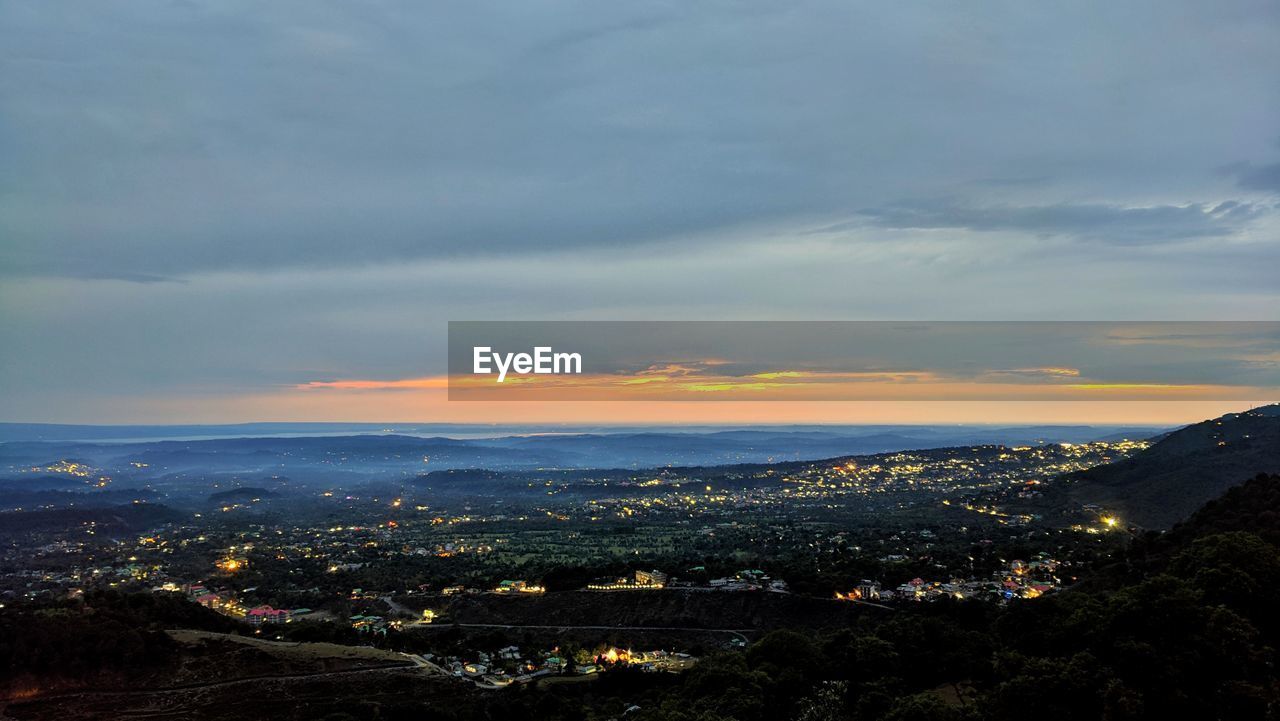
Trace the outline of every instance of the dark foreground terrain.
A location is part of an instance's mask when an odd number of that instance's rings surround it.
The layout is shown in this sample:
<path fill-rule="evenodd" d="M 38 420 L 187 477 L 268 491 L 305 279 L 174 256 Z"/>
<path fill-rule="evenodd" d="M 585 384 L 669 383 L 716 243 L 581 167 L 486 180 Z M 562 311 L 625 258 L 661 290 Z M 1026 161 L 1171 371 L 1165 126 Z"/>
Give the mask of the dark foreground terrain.
<path fill-rule="evenodd" d="M 299 644 L 262 642 L 233 636 L 174 631 L 177 647 L 171 666 L 137 678 L 125 673 L 110 684 L 93 684 L 87 688 L 42 690 L 35 686 L 17 689 L 5 712 L 12 718 L 31 719 L 211 719 L 378 718 L 400 710 L 418 709 L 423 704 L 448 708 L 475 695 L 475 690 L 442 675 L 430 673 L 397 653 L 325 644 Z"/>

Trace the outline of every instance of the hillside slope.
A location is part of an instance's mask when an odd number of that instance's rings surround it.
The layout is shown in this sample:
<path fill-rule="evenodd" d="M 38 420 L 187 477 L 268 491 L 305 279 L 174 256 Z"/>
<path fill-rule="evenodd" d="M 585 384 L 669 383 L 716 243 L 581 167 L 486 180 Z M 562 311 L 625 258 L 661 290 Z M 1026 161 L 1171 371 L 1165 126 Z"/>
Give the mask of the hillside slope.
<path fill-rule="evenodd" d="M 1151 447 L 1126 460 L 1066 475 L 1045 493 L 1046 503 L 1059 507 L 1076 508 L 1086 504 L 1094 504 L 1119 514 L 1127 523 L 1153 529 L 1168 528 L 1235 485 L 1260 473 L 1280 473 L 1280 405 L 1271 405 L 1194 424 L 1168 434 Z"/>

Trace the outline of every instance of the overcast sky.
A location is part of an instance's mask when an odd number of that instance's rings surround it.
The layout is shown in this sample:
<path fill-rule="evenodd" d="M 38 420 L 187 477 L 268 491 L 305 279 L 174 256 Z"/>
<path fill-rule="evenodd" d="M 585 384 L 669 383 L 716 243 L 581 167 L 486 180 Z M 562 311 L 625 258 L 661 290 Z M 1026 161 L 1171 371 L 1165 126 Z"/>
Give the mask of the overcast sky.
<path fill-rule="evenodd" d="M 288 395 L 311 380 L 416 378 L 442 373 L 447 319 L 1280 319 L 1280 6 L 1270 0 L 1031 3 L 669 2 L 287 2 L 0 2 L 0 421 L 345 420 L 342 405 L 293 407 Z"/>

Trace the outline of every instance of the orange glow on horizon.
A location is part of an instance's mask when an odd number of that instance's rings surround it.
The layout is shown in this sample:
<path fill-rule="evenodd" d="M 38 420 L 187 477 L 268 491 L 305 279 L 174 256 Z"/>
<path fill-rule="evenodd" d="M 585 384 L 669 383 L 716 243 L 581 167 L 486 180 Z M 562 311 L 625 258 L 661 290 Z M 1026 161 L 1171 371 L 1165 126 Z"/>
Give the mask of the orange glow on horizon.
<path fill-rule="evenodd" d="M 1242 402 L 1271 395 L 1271 389 L 1219 385 L 1098 381 L 1080 377 L 1079 370 L 1067 368 L 1038 368 L 988 371 L 975 378 L 952 378 L 930 371 L 891 371 L 857 372 L 784 370 L 737 376 L 691 371 L 683 367 L 671 366 L 628 374 L 596 374 L 508 376 L 502 384 L 485 375 L 434 376 L 393 380 L 351 379 L 306 382 L 291 386 L 294 391 L 311 394 L 349 396 L 361 392 L 408 391 L 455 392 L 454 402 L 480 402 L 678 402 L 712 397 L 737 402 L 759 401 L 820 403 L 841 402 L 1087 402 L 1098 400 L 1125 401 Z M 1030 376 L 1048 381 L 1016 380 Z"/>
<path fill-rule="evenodd" d="M 1170 426 L 1191 423 L 1275 401 L 1263 399 L 1255 401 L 989 401 L 559 401 L 555 402 L 497 401 L 449 402 L 444 389 L 411 389 L 390 393 L 378 390 L 352 390 L 339 393 L 308 392 L 287 389 L 266 393 L 128 400 L 129 417 L 121 422 L 179 423 L 304 422 L 663 425 L 868 424 L 1124 424 Z M 97 417 L 105 419 L 120 413 L 121 403 L 105 402 Z M 84 406 L 82 412 L 95 412 L 94 406 Z"/>
<path fill-rule="evenodd" d="M 429 377 L 397 380 L 347 380 L 325 381 L 312 381 L 295 385 L 294 389 L 303 390 L 331 389 L 336 390 L 366 390 L 435 389 L 448 387 L 448 376 Z"/>

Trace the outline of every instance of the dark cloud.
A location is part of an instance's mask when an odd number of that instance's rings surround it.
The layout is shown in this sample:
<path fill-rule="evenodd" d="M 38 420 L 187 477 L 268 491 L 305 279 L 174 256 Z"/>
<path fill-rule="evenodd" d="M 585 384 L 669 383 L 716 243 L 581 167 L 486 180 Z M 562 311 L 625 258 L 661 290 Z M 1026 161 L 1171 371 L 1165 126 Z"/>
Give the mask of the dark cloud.
<path fill-rule="evenodd" d="M 185 283 L 187 279 L 142 273 L 118 272 L 86 272 L 74 277 L 78 277 L 85 280 L 110 280 L 141 284 L 160 283 Z"/>
<path fill-rule="evenodd" d="M 1248 163 L 1235 164 L 1227 168 L 1228 172 L 1235 177 L 1239 186 L 1244 189 L 1276 192 L 1280 192 L 1280 162 L 1270 164 L 1256 165 Z"/>
<path fill-rule="evenodd" d="M 65 5 L 7 3 L 0 7 L 0 60 L 8 70 L 0 95 L 5 114 L 0 137 L 0 275 L 178 277 L 211 271 L 313 268 L 712 241 L 747 226 L 797 227 L 873 207 L 872 220 L 893 227 L 964 227 L 1115 238 L 1119 243 L 1226 236 L 1247 212 L 1207 213 L 1221 178 L 1206 170 L 1271 145 L 1278 92 L 1270 73 L 1238 71 L 1280 64 L 1274 6 L 1241 0 L 1210 10 L 1188 3 L 975 11 L 959 4 L 925 3 L 869 10 L 841 2 L 622 5 L 563 0 L 510 4 L 433 5 L 392 0 L 370 9 L 285 0 L 265 8 L 249 3 L 73 3 Z M 965 193 L 954 208 L 893 208 L 894 199 L 948 196 Z M 1259 167 L 1240 176 L 1253 184 L 1269 176 Z"/>

